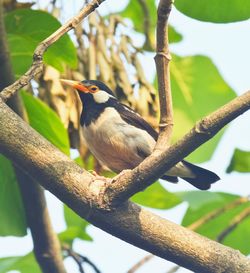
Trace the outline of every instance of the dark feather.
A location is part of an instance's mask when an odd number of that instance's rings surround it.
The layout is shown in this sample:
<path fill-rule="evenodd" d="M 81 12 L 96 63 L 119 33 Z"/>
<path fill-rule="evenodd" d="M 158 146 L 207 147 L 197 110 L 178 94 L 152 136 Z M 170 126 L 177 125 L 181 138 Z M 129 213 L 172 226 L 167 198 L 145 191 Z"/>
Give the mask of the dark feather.
<path fill-rule="evenodd" d="M 169 182 L 176 183 L 178 182 L 178 177 L 164 175 L 160 178 Z"/>
<path fill-rule="evenodd" d="M 206 190 L 210 188 L 212 184 L 221 179 L 220 178 L 220 177 L 213 172 L 195 165 L 184 160 L 182 161 L 184 164 L 184 165 L 192 171 L 196 177 L 194 178 L 192 178 L 180 177 L 185 180 L 191 184 L 195 187 L 201 190 Z"/>
<path fill-rule="evenodd" d="M 125 105 L 120 103 L 116 100 L 115 99 L 111 99 L 109 100 L 113 100 L 114 106 L 119 113 L 122 119 L 128 123 L 129 124 L 143 130 L 147 131 L 154 139 L 155 140 L 157 140 L 158 136 L 158 134 L 152 126 L 147 122 L 138 114 L 135 112 L 129 107 Z"/>

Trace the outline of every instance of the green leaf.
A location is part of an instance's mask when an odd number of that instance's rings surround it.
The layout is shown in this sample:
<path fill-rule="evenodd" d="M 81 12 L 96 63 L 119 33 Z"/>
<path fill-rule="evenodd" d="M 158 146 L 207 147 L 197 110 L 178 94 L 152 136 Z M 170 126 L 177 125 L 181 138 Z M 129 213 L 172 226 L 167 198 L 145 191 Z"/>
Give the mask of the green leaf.
<path fill-rule="evenodd" d="M 30 253 L 24 256 L 11 257 L 3 258 L 0 259 L 0 273 L 4 273 L 8 272 L 12 270 L 17 270 L 18 272 L 25 273 L 29 272 L 36 273 L 42 273 L 35 259 L 33 252 Z"/>
<path fill-rule="evenodd" d="M 61 121 L 58 115 L 50 108 L 43 102 L 39 99 L 31 95 L 26 92 L 21 92 L 21 96 L 23 100 L 28 116 L 30 124 L 33 128 L 53 144 L 68 156 L 70 153 L 70 147 L 68 135 L 67 131 Z"/>
<path fill-rule="evenodd" d="M 173 207 L 181 203 L 182 201 L 180 198 L 173 193 L 169 192 L 163 187 L 161 185 L 158 181 L 146 189 L 145 191 L 138 193 L 131 198 L 132 201 L 144 206 L 145 206 L 158 209 L 168 209 Z"/>
<path fill-rule="evenodd" d="M 202 21 L 212 22 L 217 23 L 227 23 L 240 21 L 250 19 L 250 2 L 247 0 L 195 0 L 191 1 L 181 0 L 175 0 L 174 4 L 179 11 L 192 18 Z"/>
<path fill-rule="evenodd" d="M 188 226 L 209 213 L 226 205 L 231 203 L 241 196 L 226 193 L 214 192 L 210 192 L 192 191 L 190 192 L 184 192 L 176 193 L 182 200 L 188 202 L 189 206 L 183 219 L 182 224 L 184 226 Z M 235 217 L 239 214 L 245 209 L 250 207 L 250 202 L 247 202 L 228 210 L 221 214 L 217 217 L 208 221 L 201 226 L 195 231 L 211 239 L 216 240 L 219 234 L 227 228 L 234 217 Z M 223 240 L 223 244 L 227 245 L 236 249 L 239 249 L 242 253 L 246 254 L 250 254 L 250 244 L 247 244 L 246 241 L 250 236 L 250 222 L 248 218 L 242 222 Z"/>
<path fill-rule="evenodd" d="M 149 13 L 149 16 L 146 17 L 145 13 L 141 5 L 139 0 L 134 0 L 136 1 L 129 1 L 128 5 L 127 6 L 120 14 L 124 17 L 131 19 L 133 23 L 135 30 L 141 33 L 145 33 L 145 29 L 144 25 L 145 23 L 144 18 L 146 18 L 148 23 L 148 37 L 146 37 L 146 40 L 144 45 L 144 49 L 150 51 L 154 50 L 155 46 L 155 33 L 157 17 L 157 11 L 155 3 L 155 0 L 148 0 L 144 1 L 144 2 Z M 171 26 L 169 26 L 169 39 L 170 43 L 174 43 L 178 42 L 182 40 L 182 36 Z"/>
<path fill-rule="evenodd" d="M 231 161 L 226 171 L 227 173 L 231 173 L 233 171 L 241 172 L 243 173 L 250 172 L 250 152 L 248 151 L 244 151 L 236 148 L 234 151 L 234 153 L 231 159 Z"/>
<path fill-rule="evenodd" d="M 5 19 L 6 32 L 8 33 L 8 41 L 10 52 L 11 60 L 14 72 L 17 77 L 23 74 L 27 70 L 31 63 L 33 54 L 36 47 L 39 43 L 46 38 L 61 26 L 58 20 L 48 13 L 40 10 L 22 9 L 18 9 L 6 14 Z M 76 49 L 73 43 L 70 39 L 68 35 L 65 35 L 48 49 L 44 56 L 45 63 L 53 66 L 60 71 L 64 71 L 65 65 L 66 64 L 73 68 L 77 68 L 77 56 Z"/>
<path fill-rule="evenodd" d="M 0 155 L 0 217 L 1 221 L 0 228 L 0 236 L 11 236 L 9 235 L 17 236 L 22 236 L 26 235 L 26 220 L 23 206 L 18 185 L 17 182 L 14 170 L 10 161 L 4 157 L 5 156 Z"/>
<path fill-rule="evenodd" d="M 175 141 L 179 139 L 193 127 L 197 121 L 226 103 L 235 97 L 234 91 L 228 86 L 219 73 L 217 69 L 210 59 L 204 56 L 195 55 L 197 56 L 180 57 L 173 54 L 173 59 L 170 66 L 171 76 L 171 84 L 173 96 L 174 116 L 174 129 L 173 140 Z M 192 162 L 203 162 L 210 159 L 223 133 L 222 130 L 219 134 L 203 145 L 188 157 Z"/>
<path fill-rule="evenodd" d="M 75 212 L 65 205 L 64 206 L 64 215 L 67 227 L 67 229 L 59 234 L 59 238 L 60 240 L 69 244 L 73 244 L 72 243 L 75 238 L 83 239 L 82 240 L 92 241 L 93 239 L 87 234 L 86 229 L 89 224 L 88 222 L 76 214 Z"/>
<path fill-rule="evenodd" d="M 93 241 L 92 237 L 86 233 L 86 231 L 81 228 L 77 226 L 70 226 L 64 231 L 58 234 L 59 239 L 62 243 L 66 243 L 70 245 L 72 245 L 73 241 L 77 238 L 87 241 Z"/>

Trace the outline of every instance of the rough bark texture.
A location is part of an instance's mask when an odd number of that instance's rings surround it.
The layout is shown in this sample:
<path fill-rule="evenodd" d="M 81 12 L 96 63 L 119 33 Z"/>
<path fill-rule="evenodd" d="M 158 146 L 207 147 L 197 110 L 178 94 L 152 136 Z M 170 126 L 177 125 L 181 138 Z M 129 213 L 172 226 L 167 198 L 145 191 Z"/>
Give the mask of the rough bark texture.
<path fill-rule="evenodd" d="M 51 224 L 47 209 L 44 195 L 44 191 L 40 185 L 32 181 L 32 178 L 26 174 L 14 164 L 15 171 L 21 192 L 24 205 L 27 222 L 30 228 L 33 240 L 35 256 L 39 265 L 44 273 L 65 273 L 59 240 L 53 230 Z M 12 71 L 8 49 L 4 23 L 3 18 L 3 11 L 2 0 L 0 0 L 0 76 L 1 74 L 0 83 L 0 90 L 14 82 L 14 75 Z M 19 94 L 15 93 L 8 102 L 8 105 L 23 119 L 27 122 L 27 118 Z"/>
<path fill-rule="evenodd" d="M 78 214 L 100 228 L 132 244 L 196 272 L 219 273 L 225 272 L 229 273 L 234 272 L 250 272 L 250 260 L 235 250 L 228 248 L 157 216 L 130 202 L 126 202 L 114 211 L 103 211 L 98 208 L 99 204 L 98 202 L 99 194 L 104 182 L 99 180 L 95 180 L 93 176 L 81 168 L 54 147 L 26 124 L 0 100 L 0 151 L 11 159 L 49 190 L 70 207 Z"/>

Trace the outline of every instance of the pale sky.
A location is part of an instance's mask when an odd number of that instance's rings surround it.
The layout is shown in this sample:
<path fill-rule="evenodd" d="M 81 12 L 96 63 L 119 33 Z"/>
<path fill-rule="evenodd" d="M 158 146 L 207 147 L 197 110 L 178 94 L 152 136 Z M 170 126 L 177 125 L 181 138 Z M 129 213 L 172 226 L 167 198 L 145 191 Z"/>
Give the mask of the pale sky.
<path fill-rule="evenodd" d="M 217 66 L 223 77 L 239 95 L 250 88 L 249 63 L 250 65 L 250 20 L 242 22 L 230 24 L 220 24 L 203 23 L 189 18 L 183 15 L 174 9 L 171 15 L 170 22 L 184 37 L 183 41 L 177 44 L 171 45 L 171 51 L 180 55 L 184 55 L 202 54 L 210 57 Z M 224 172 L 227 167 L 235 146 L 246 150 L 250 150 L 250 146 L 249 142 L 250 136 L 250 113 L 247 113 L 233 122 L 223 138 L 212 160 L 202 166 L 210 168 L 221 176 L 222 180 L 212 187 L 212 191 L 225 191 L 236 194 L 247 195 L 250 191 L 250 178 L 249 174 L 242 175 L 235 173 L 227 175 Z M 100 230 L 91 226 L 88 230 L 94 239 L 94 243 L 78 241 L 74 244 L 75 249 L 92 260 L 100 268 L 102 273 L 124 273 L 134 265 L 138 260 L 146 255 L 145 252 L 119 240 Z M 30 235 L 23 238 L 14 238 L 12 237 L 0 238 L 0 257 L 7 256 L 22 255 L 28 252 L 32 249 L 32 244 Z M 49 193 L 47 195 L 48 203 L 54 227 L 57 232 L 62 231 L 65 227 L 60 203 Z M 172 264 L 159 258 L 155 258 L 136 272 L 140 273 L 166 273 L 171 267 Z M 186 209 L 186 204 L 182 204 L 174 209 L 165 211 L 151 210 L 160 215 L 179 224 Z M 116 11 L 118 6 L 127 4 L 125 0 L 120 0 L 118 5 L 117 0 L 108 0 L 100 6 L 100 11 Z M 163 183 L 169 191 L 193 190 L 193 188 L 186 183 L 182 182 L 177 185 Z M 153 54 L 150 54 L 145 60 L 145 67 L 149 67 L 153 70 L 148 72 L 148 77 L 152 77 L 154 70 Z M 73 273 L 78 272 L 77 267 L 70 261 L 66 262 L 68 272 Z M 72 16 L 78 9 L 78 3 L 73 7 L 66 8 L 70 13 L 64 17 Z M 183 273 L 191 271 L 182 269 L 177 272 Z M 73 2 L 69 1 L 63 1 L 69 6 Z M 87 273 L 92 271 L 86 270 Z"/>

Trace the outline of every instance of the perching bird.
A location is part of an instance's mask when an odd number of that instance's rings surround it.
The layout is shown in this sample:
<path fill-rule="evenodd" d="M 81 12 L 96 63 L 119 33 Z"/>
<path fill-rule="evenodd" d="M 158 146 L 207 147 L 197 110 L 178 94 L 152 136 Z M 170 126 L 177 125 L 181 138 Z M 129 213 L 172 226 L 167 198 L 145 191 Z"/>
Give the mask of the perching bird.
<path fill-rule="evenodd" d="M 63 84 L 73 87 L 77 90 L 83 105 L 83 110 L 81 114 L 80 121 L 85 139 L 89 148 L 93 155 L 97 158 L 99 162 L 106 166 L 114 172 L 118 173 L 126 169 L 132 169 L 138 165 L 148 156 L 152 153 L 158 136 L 158 134 L 142 117 L 127 106 L 119 102 L 110 89 L 102 82 L 94 80 L 85 80 L 81 82 L 66 80 L 61 80 Z M 203 190 L 209 189 L 211 184 L 221 179 L 214 173 L 183 160 L 166 172 L 162 179 L 172 182 L 178 182 L 178 177 L 182 178 L 197 188 Z"/>

